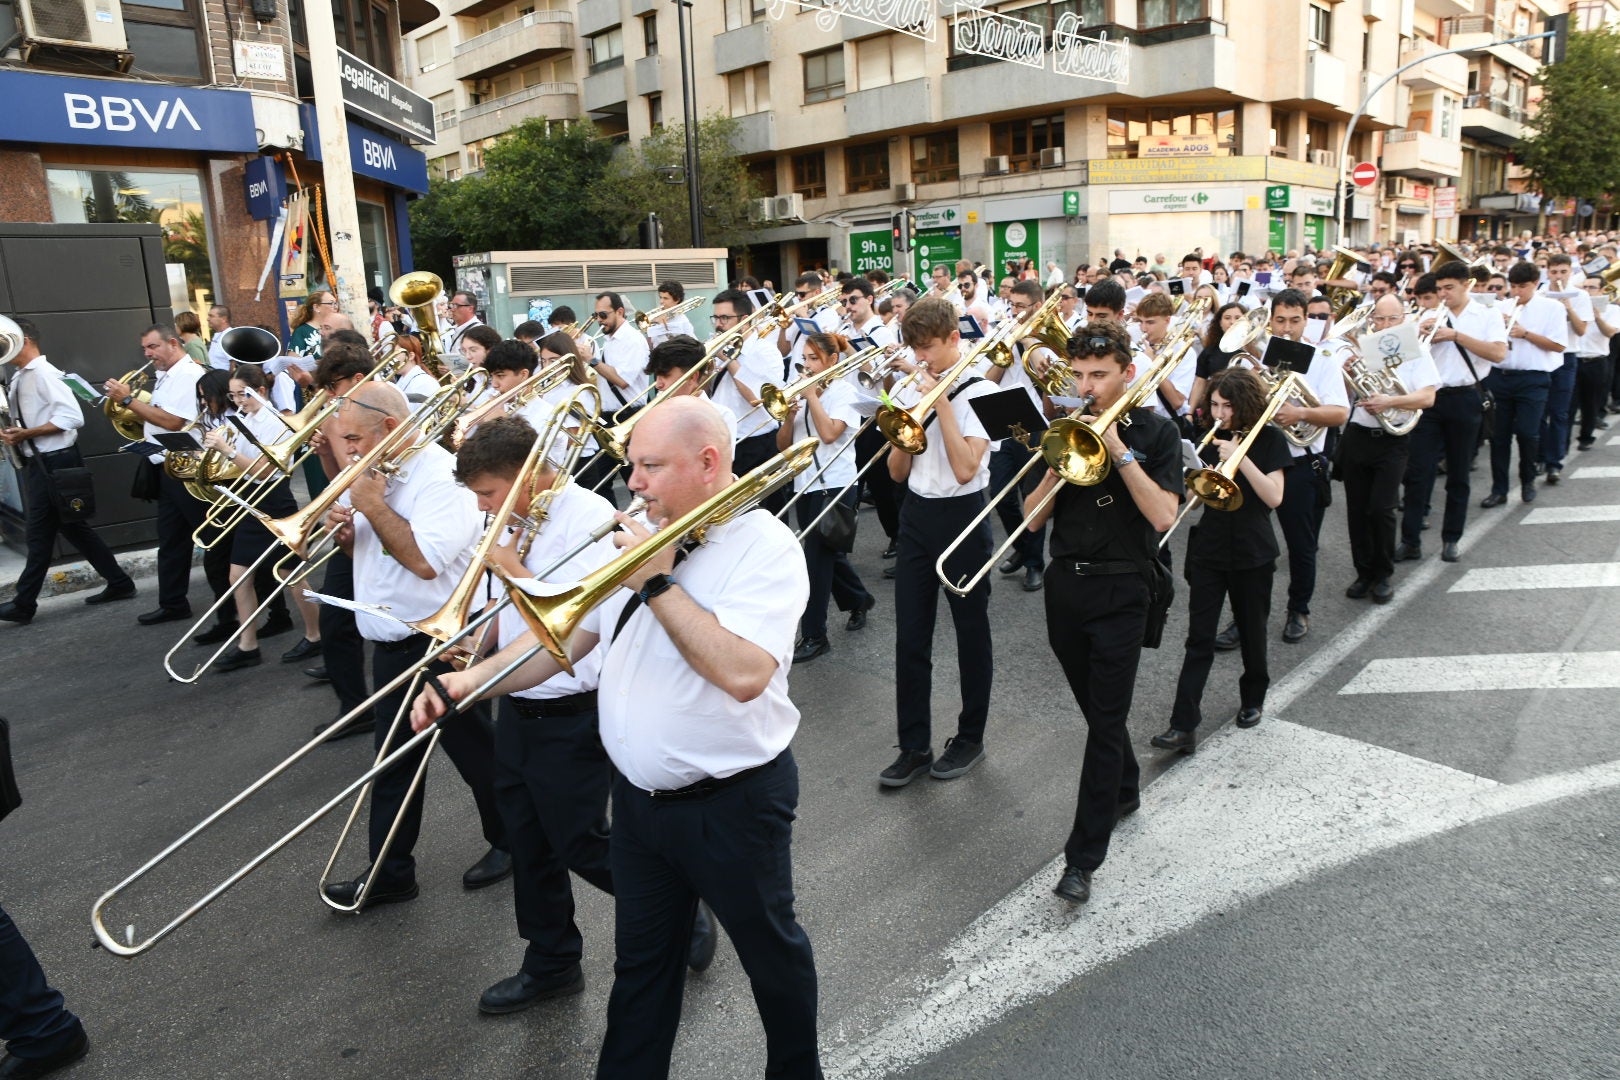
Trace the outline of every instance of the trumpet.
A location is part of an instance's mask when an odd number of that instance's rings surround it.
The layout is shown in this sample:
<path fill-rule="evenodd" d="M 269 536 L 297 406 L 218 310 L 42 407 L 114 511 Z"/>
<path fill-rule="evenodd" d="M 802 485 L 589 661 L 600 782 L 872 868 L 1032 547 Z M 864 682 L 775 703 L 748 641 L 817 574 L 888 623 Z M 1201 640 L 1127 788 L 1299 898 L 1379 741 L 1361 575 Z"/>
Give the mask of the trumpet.
<path fill-rule="evenodd" d="M 650 311 L 637 311 L 633 317 L 636 327 L 644 336 L 648 334 L 654 324 L 662 324 L 674 317 L 696 309 L 708 301 L 706 297 L 692 297 L 670 307 L 657 309 Z"/>
<path fill-rule="evenodd" d="M 809 375 L 785 387 L 780 388 L 773 384 L 763 384 L 759 392 L 761 403 L 773 419 L 779 423 L 785 422 L 797 401 L 812 387 L 824 388 L 853 371 L 861 371 L 865 363 L 881 351 L 881 347 L 873 347 L 854 354 L 816 374 Z"/>
<path fill-rule="evenodd" d="M 911 349 L 903 346 L 896 346 L 870 368 L 862 367 L 856 370 L 856 379 L 863 388 L 870 391 L 878 390 L 887 379 L 897 374 L 896 364 L 901 361 L 911 362 L 914 354 Z"/>
<path fill-rule="evenodd" d="M 145 438 L 145 424 L 132 410 L 109 398 L 102 400 L 102 411 L 119 435 L 128 442 L 142 442 Z M 147 374 L 156 361 L 149 361 L 141 367 L 125 374 L 116 380 L 128 386 L 135 400 L 150 404 L 152 391 L 155 381 Z"/>

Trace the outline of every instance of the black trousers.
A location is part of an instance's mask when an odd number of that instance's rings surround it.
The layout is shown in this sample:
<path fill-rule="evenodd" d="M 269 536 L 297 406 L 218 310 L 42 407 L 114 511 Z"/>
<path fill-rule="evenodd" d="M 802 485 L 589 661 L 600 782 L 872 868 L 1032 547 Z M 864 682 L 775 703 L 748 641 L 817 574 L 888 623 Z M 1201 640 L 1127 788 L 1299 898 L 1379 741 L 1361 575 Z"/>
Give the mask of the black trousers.
<path fill-rule="evenodd" d="M 358 630 L 354 612 L 323 603 L 319 608 L 318 619 L 322 642 L 322 657 L 333 689 L 339 700 L 340 716 L 357 708 L 370 695 L 365 674 L 365 642 Z M 334 553 L 328 561 L 321 592 L 342 599 L 354 599 L 353 558 L 341 550 Z"/>
<path fill-rule="evenodd" d="M 1017 489 L 998 501 L 996 512 L 1007 535 L 1019 534 L 1010 554 L 1018 559 L 1023 567 L 1040 570 L 1044 567 L 1045 525 L 1033 532 L 1022 528 L 1024 498 L 1037 486 L 1044 473 L 1044 467 L 1038 466 L 1025 474 Z M 1015 474 L 1029 462 L 1031 453 L 1014 440 L 1008 438 L 990 457 L 989 487 L 991 496 L 1005 488 Z"/>
<path fill-rule="evenodd" d="M 895 482 L 882 462 L 871 467 L 862 478 L 861 484 L 870 495 L 882 529 L 892 544 L 898 536 L 900 507 L 905 497 L 905 487 Z M 856 439 L 855 450 L 858 469 L 863 467 L 889 444 L 875 424 L 860 432 Z"/>
<path fill-rule="evenodd" d="M 1118 806 L 1139 797 L 1140 778 L 1127 727 L 1149 604 L 1148 586 L 1138 573 L 1080 577 L 1055 560 L 1045 579 L 1044 596 L 1049 645 L 1062 668 L 1088 729 L 1081 771 L 1074 822 L 1064 850 L 1068 864 L 1094 871 L 1105 859 Z"/>
<path fill-rule="evenodd" d="M 390 829 L 404 806 L 398 831 L 380 870 L 379 882 L 404 883 L 414 879 L 413 849 L 419 833 L 426 779 L 407 805 L 405 797 L 423 754 L 420 747 L 377 778 L 373 786 L 369 828 L 370 861 L 375 865 Z M 445 727 L 440 741 L 452 763 L 472 791 L 479 814 L 483 835 L 491 847 L 509 850 L 494 793 L 494 748 L 493 727 L 487 704 L 482 702 Z M 409 639 L 411 647 L 400 650 L 376 645 L 373 654 L 373 677 L 378 687 L 418 665 L 431 641 L 420 633 Z M 402 720 L 392 740 L 387 740 L 391 723 L 410 686 L 409 681 L 377 702 L 374 746 L 381 753 L 405 742 L 411 734 L 408 716 Z M 435 664 L 429 669 L 436 675 L 451 671 L 448 664 Z"/>
<path fill-rule="evenodd" d="M 1213 660 L 1220 617 L 1226 598 L 1230 595 L 1234 619 L 1240 634 L 1243 668 L 1239 684 L 1240 708 L 1262 708 L 1269 685 L 1266 632 L 1276 563 L 1240 570 L 1225 570 L 1188 560 L 1185 573 L 1189 586 L 1189 628 L 1169 726 L 1182 731 L 1193 731 L 1202 722 L 1201 701 Z"/>
<path fill-rule="evenodd" d="M 927 498 L 911 494 L 902 505 L 895 583 L 897 721 L 899 746 L 904 750 L 925 751 L 931 748 L 931 713 L 932 651 L 939 595 L 945 591 L 955 630 L 962 699 L 956 736 L 974 742 L 982 741 L 987 719 L 993 674 L 993 655 L 988 610 L 990 585 L 988 577 L 965 598 L 943 589 L 936 572 L 936 559 L 985 505 L 983 492 L 948 498 Z M 959 548 L 946 568 L 956 580 L 972 574 L 992 553 L 990 524 L 987 518 Z"/>
<path fill-rule="evenodd" d="M 611 864 L 616 897 L 615 978 L 608 1005 L 607 1028 L 596 1073 L 599 1080 L 657 1080 L 668 1076 L 671 1051 L 679 1024 L 693 916 L 699 897 L 710 906 L 734 947 L 748 977 L 767 1041 L 766 1077 L 820 1078 L 817 1038 L 817 981 L 811 945 L 794 912 L 790 839 L 799 792 L 798 771 L 790 750 L 783 752 L 771 766 L 704 798 L 673 800 L 655 798 L 618 775 L 613 781 Z"/>
<path fill-rule="evenodd" d="M 66 1008 L 62 994 L 49 986 L 44 972 L 26 940 L 4 909 L 0 906 L 0 1042 L 10 1054 L 20 1059 L 38 1059 L 50 1057 L 67 1049 L 83 1030 L 78 1018 Z"/>
<path fill-rule="evenodd" d="M 611 476 L 618 466 L 617 460 L 605 450 L 599 450 L 587 459 L 583 459 L 575 473 L 575 481 L 588 490 L 594 490 L 618 509 L 618 501 L 613 480 L 602 482 L 604 477 Z"/>
<path fill-rule="evenodd" d="M 87 521 L 63 521 L 52 499 L 53 482 L 40 456 L 36 454 L 27 459 L 21 474 L 25 512 L 26 557 L 23 570 L 17 580 L 14 602 L 21 611 L 33 612 L 49 568 L 56 539 L 59 535 L 78 550 L 111 588 L 133 587 L 133 581 L 120 566 L 109 548 Z M 60 467 L 79 467 L 83 462 L 73 447 L 52 456 Z"/>
<path fill-rule="evenodd" d="M 190 609 L 189 597 L 190 574 L 194 547 L 193 534 L 202 523 L 206 510 L 203 503 L 191 495 L 180 481 L 162 473 L 157 503 L 156 526 L 158 541 L 157 567 L 158 573 L 159 607 L 172 611 L 186 611 Z M 222 590 L 211 583 L 216 599 Z"/>
<path fill-rule="evenodd" d="M 1358 578 L 1373 582 L 1386 580 L 1393 574 L 1397 511 L 1408 459 L 1407 436 L 1388 436 L 1380 429 L 1372 429 L 1353 423 L 1346 426 L 1340 456 L 1346 504 L 1346 518 L 1353 562 Z"/>
<path fill-rule="evenodd" d="M 538 979 L 554 975 L 580 961 L 584 942 L 575 921 L 570 871 L 611 895 L 614 886 L 609 865 L 609 825 L 605 814 L 613 770 L 600 740 L 595 704 L 573 715 L 551 716 L 526 715 L 512 698 L 501 698 L 495 727 L 494 793 L 514 864 L 514 896 L 519 933 L 528 943 L 521 969 Z"/>
<path fill-rule="evenodd" d="M 868 607 L 873 599 L 845 553 L 831 549 L 814 533 L 802 540 L 811 591 L 800 623 L 800 633 L 806 639 L 825 638 L 827 633 L 827 612 L 829 600 L 834 601 L 840 611 L 852 611 Z M 805 493 L 793 506 L 801 531 L 822 512 L 836 489 L 824 489 Z M 842 501 L 853 508 L 856 504 L 854 488 L 842 495 Z"/>
<path fill-rule="evenodd" d="M 1541 458 L 1540 445 L 1543 420 L 1551 384 L 1550 372 L 1495 369 L 1485 376 L 1484 381 L 1495 400 L 1494 430 L 1491 441 L 1492 494 L 1506 495 L 1509 487 L 1509 466 L 1516 440 L 1519 453 L 1518 477 L 1522 485 L 1534 483 L 1536 466 Z"/>
<path fill-rule="evenodd" d="M 1580 415 L 1578 437 L 1580 445 L 1590 445 L 1595 441 L 1598 421 L 1606 415 L 1611 377 L 1611 359 L 1605 355 L 1597 357 L 1581 357 L 1577 371 L 1576 402 Z"/>
<path fill-rule="evenodd" d="M 1326 508 L 1322 501 L 1316 471 L 1311 464 L 1312 455 L 1293 458 L 1293 464 L 1284 471 L 1285 488 L 1283 502 L 1276 508 L 1275 517 L 1284 538 L 1288 553 L 1289 577 L 1287 610 L 1308 616 L 1314 591 L 1320 531 Z"/>
<path fill-rule="evenodd" d="M 1442 543 L 1460 541 L 1465 528 L 1471 491 L 1470 470 L 1482 421 L 1480 391 L 1474 386 L 1439 388 L 1433 405 L 1424 411 L 1417 426 L 1408 437 L 1409 458 L 1404 481 L 1404 507 L 1400 538 L 1410 545 L 1419 546 L 1423 520 L 1430 506 L 1439 462 L 1446 462 L 1445 504 L 1441 534 Z"/>
<path fill-rule="evenodd" d="M 735 444 L 733 471 L 740 477 L 777 455 L 775 428 L 770 431 L 744 438 Z M 779 513 L 791 496 L 790 485 L 782 485 L 759 505 L 774 515 Z"/>

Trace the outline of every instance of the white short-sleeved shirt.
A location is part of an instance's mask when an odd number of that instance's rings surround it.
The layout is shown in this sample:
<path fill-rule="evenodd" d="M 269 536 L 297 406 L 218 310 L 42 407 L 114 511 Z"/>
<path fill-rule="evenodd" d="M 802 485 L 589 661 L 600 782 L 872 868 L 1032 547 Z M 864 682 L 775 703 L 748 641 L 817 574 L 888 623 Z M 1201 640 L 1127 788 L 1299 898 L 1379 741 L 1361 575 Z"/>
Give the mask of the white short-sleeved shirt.
<path fill-rule="evenodd" d="M 852 481 L 857 470 L 855 454 L 847 450 L 863 420 L 857 404 L 857 392 L 847 381 L 837 380 L 825 388 L 821 396 L 822 406 L 831 419 L 842 421 L 847 426 L 833 443 L 822 441 L 811 417 L 808 404 L 801 404 L 792 422 L 790 446 L 812 436 L 817 439 L 813 464 L 794 478 L 795 491 L 841 489 Z"/>
<path fill-rule="evenodd" d="M 433 376 L 418 365 L 395 382 L 396 388 L 406 396 L 410 409 L 414 413 L 435 396 L 443 387 Z"/>
<path fill-rule="evenodd" d="M 251 441 L 231 426 L 236 436 L 234 445 L 237 453 L 256 461 L 263 456 L 258 446 L 270 447 L 288 440 L 292 434 L 283 421 L 269 405 L 262 405 L 252 413 L 240 412 L 236 414 L 254 437 Z M 273 473 L 266 479 L 273 481 L 281 478 L 280 473 Z M 254 483 L 264 482 L 255 479 Z"/>
<path fill-rule="evenodd" d="M 745 340 L 739 354 L 737 374 L 734 378 L 729 371 L 723 371 L 711 383 L 710 397 L 713 401 L 729 410 L 736 418 L 735 425 L 739 438 L 774 432 L 779 425 L 763 407 L 751 404 L 736 386 L 738 378 L 752 390 L 755 401 L 766 383 L 784 386 L 783 359 L 772 337 L 763 339 L 751 333 Z"/>
<path fill-rule="evenodd" d="M 802 362 L 805 343 L 805 335 L 794 322 L 787 327 L 786 332 L 790 348 L 787 358 L 789 365 L 788 370 L 793 371 L 792 365 Z M 810 317 L 822 333 L 836 332 L 841 322 L 836 306 L 829 305 L 819 309 Z M 768 336 L 765 340 L 775 348 L 775 336 Z M 782 359 L 778 349 L 778 362 Z"/>
<path fill-rule="evenodd" d="M 354 598 L 363 604 L 386 605 L 397 622 L 362 611 L 355 613 L 361 635 L 371 641 L 401 641 L 413 632 L 405 623 L 419 621 L 436 612 L 446 601 L 470 563 L 471 551 L 483 531 L 483 515 L 478 512 L 474 494 L 453 479 L 454 456 L 435 443 L 417 450 L 400 475 L 389 480 L 384 497 L 387 506 L 409 523 L 418 548 L 437 575 L 429 581 L 418 577 L 385 550 L 380 538 L 363 513 L 354 513 Z"/>
<path fill-rule="evenodd" d="M 213 335 L 209 342 L 208 351 L 209 365 L 211 369 L 230 371 L 233 366 L 233 362 L 222 346 L 223 336 L 232 328 L 228 328 Z"/>
<path fill-rule="evenodd" d="M 8 390 L 11 401 L 12 420 L 18 427 L 32 427 L 53 424 L 62 431 L 33 438 L 18 446 L 25 457 L 32 457 L 35 452 L 50 453 L 74 446 L 78 430 L 84 423 L 83 413 L 78 401 L 62 378 L 62 373 L 41 354 L 21 368 L 13 377 Z"/>
<path fill-rule="evenodd" d="M 670 337 L 681 335 L 696 337 L 693 325 L 685 313 L 681 313 L 659 321 L 651 322 L 646 337 L 650 347 Z M 656 315 L 656 311 L 648 314 Z"/>
<path fill-rule="evenodd" d="M 603 657 L 598 700 L 601 740 L 616 768 L 631 783 L 645 791 L 680 789 L 707 778 L 722 778 L 770 762 L 787 747 L 796 731 L 800 714 L 788 696 L 788 678 L 797 624 L 810 594 L 804 556 L 792 530 L 765 510 L 757 509 L 735 520 L 709 529 L 707 539 L 676 567 L 673 576 L 681 589 L 731 633 L 759 647 L 776 660 L 776 668 L 762 695 L 742 703 L 692 670 L 654 613 L 641 604 L 615 638 L 613 633 L 632 594 L 623 588 L 585 617 L 582 628 L 601 637 Z"/>
<path fill-rule="evenodd" d="M 191 421 L 198 417 L 200 410 L 196 394 L 196 385 L 206 370 L 187 357 L 172 366 L 166 371 L 157 373 L 150 404 L 185 421 Z M 156 443 L 156 434 L 169 430 L 151 423 L 146 423 L 143 428 L 146 441 Z M 150 462 L 159 463 L 164 459 L 162 454 L 149 455 Z"/>
<path fill-rule="evenodd" d="M 297 384 L 287 372 L 281 371 L 273 377 L 269 398 L 271 405 L 280 412 L 289 413 L 297 411 L 297 401 L 296 396 Z"/>
<path fill-rule="evenodd" d="M 549 569 L 560 557 L 589 537 L 595 529 L 613 518 L 614 508 L 606 499 L 570 481 L 551 501 L 545 522 L 533 542 L 523 563 L 532 573 Z M 555 699 L 597 689 L 603 650 L 599 647 L 573 663 L 574 673 L 561 672 L 540 685 L 515 692 L 510 696 L 529 699 Z M 588 546 L 540 580 L 555 583 L 572 583 L 615 558 L 618 550 L 608 536 Z M 505 648 L 529 629 L 517 607 L 508 605 L 497 618 L 498 647 Z M 493 592 L 500 591 L 500 581 L 487 574 Z"/>
<path fill-rule="evenodd" d="M 1318 346 L 1308 371 L 1304 375 L 1304 380 L 1316 397 L 1320 406 L 1325 407 L 1337 406 L 1348 407 L 1349 399 L 1342 366 L 1345 358 L 1340 347 L 1330 343 L 1324 346 Z M 1323 427 L 1309 449 L 1310 453 L 1321 454 L 1325 445 L 1327 428 Z M 1295 457 L 1305 456 L 1306 450 L 1289 441 L 1290 454 Z"/>
<path fill-rule="evenodd" d="M 983 490 L 989 481 L 989 449 L 980 457 L 978 470 L 967 484 L 958 482 L 949 462 L 943 441 L 938 433 L 938 421 L 925 418 L 927 445 L 923 453 L 913 457 L 907 484 L 911 495 L 933 498 L 946 498 L 970 494 Z M 970 404 L 973 399 L 999 391 L 997 384 L 981 378 L 970 385 L 960 388 L 953 400 L 943 395 L 935 408 L 952 408 L 962 436 L 988 440 L 988 434 Z M 908 408 L 916 404 L 922 396 L 911 384 L 898 392 L 897 403 Z M 903 453 L 896 449 L 891 453 Z"/>
<path fill-rule="evenodd" d="M 1589 319 L 1586 332 L 1576 344 L 1576 353 L 1583 357 L 1604 356 L 1608 355 L 1610 344 L 1610 335 L 1603 332 L 1598 325 L 1598 317 L 1612 327 L 1617 323 L 1617 308 L 1611 303 L 1600 312 L 1595 309 Z M 1587 297 L 1589 305 L 1592 298 Z"/>
<path fill-rule="evenodd" d="M 1416 392 L 1426 388 L 1440 385 L 1438 374 L 1430 357 L 1424 353 L 1416 358 L 1399 364 L 1394 373 L 1408 392 Z M 1376 428 L 1380 426 L 1376 418 L 1358 404 L 1352 411 L 1350 423 L 1369 428 Z"/>
<path fill-rule="evenodd" d="M 1594 329 L 1593 307 L 1591 297 L 1583 290 L 1575 289 L 1573 295 L 1569 297 L 1569 303 L 1575 317 L 1586 323 L 1586 333 L 1579 335 L 1575 333 L 1573 325 L 1569 323 L 1569 312 L 1566 313 L 1568 352 L 1574 352 L 1578 355 L 1608 355 L 1607 338 L 1602 338 L 1602 343 L 1600 347 L 1589 352 L 1583 351 L 1587 337 Z"/>
<path fill-rule="evenodd" d="M 1450 326 L 1465 336 L 1490 343 L 1507 341 L 1506 328 L 1499 312 L 1493 305 L 1477 300 L 1470 300 L 1459 313 L 1454 314 L 1444 307 L 1439 310 L 1442 323 Z M 1431 342 L 1430 353 L 1441 387 L 1463 387 L 1475 385 L 1475 372 L 1482 380 L 1495 365 L 1472 353 L 1473 374 L 1455 341 Z"/>
<path fill-rule="evenodd" d="M 473 327 L 483 325 L 475 315 L 465 323 L 458 325 L 453 324 L 440 332 L 441 349 L 442 353 L 461 355 L 460 344 L 462 337 Z"/>
<path fill-rule="evenodd" d="M 1198 348 L 1187 348 L 1175 367 L 1162 382 L 1171 384 L 1185 399 L 1177 415 L 1185 414 L 1189 407 L 1188 400 L 1196 375 Z M 1155 361 L 1140 349 L 1134 355 L 1135 370 L 1131 387 L 1141 380 Z M 1165 416 L 1169 415 L 1159 394 L 1155 392 L 1143 403 L 1144 407 Z"/>
<path fill-rule="evenodd" d="M 875 313 L 870 320 L 862 326 L 854 328 L 854 333 L 868 338 L 877 346 L 881 347 L 900 344 L 898 329 L 885 324 Z"/>
<path fill-rule="evenodd" d="M 601 339 L 600 359 L 611 366 L 628 385 L 628 390 L 622 391 L 627 401 L 634 401 L 636 395 L 647 389 L 651 378 L 645 373 L 651 346 L 630 321 L 626 320 L 617 330 Z M 603 400 L 612 400 L 612 395 L 609 391 Z"/>
<path fill-rule="evenodd" d="M 1548 338 L 1558 346 L 1549 352 L 1533 344 L 1526 338 L 1509 337 L 1509 356 L 1499 367 L 1504 370 L 1537 371 L 1551 372 L 1560 367 L 1570 339 L 1567 313 L 1562 304 L 1541 295 L 1535 295 L 1521 308 L 1516 325 L 1523 326 L 1528 332 Z M 1514 301 L 1510 298 L 1504 302 L 1504 311 L 1511 314 Z"/>

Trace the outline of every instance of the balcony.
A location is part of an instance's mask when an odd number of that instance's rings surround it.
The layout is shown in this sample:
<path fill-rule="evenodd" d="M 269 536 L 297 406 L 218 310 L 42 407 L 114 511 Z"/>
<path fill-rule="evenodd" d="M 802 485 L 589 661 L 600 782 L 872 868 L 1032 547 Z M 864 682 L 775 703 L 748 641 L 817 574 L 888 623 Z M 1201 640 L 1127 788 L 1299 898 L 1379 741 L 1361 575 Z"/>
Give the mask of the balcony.
<path fill-rule="evenodd" d="M 1415 9 L 1438 18 L 1446 18 L 1473 14 L 1476 6 L 1476 0 L 1416 0 Z"/>
<path fill-rule="evenodd" d="M 1307 100 L 1313 100 L 1338 109 L 1347 109 L 1347 67 L 1344 61 L 1321 49 L 1312 49 L 1307 55 L 1304 90 L 1301 97 Z"/>
<path fill-rule="evenodd" d="M 1482 14 L 1459 16 L 1442 20 L 1440 40 L 1443 47 L 1465 49 L 1467 56 L 1491 55 L 1532 75 L 1538 70 L 1544 42 L 1539 40 L 1526 42 L 1516 45 L 1493 45 L 1494 42 L 1522 35 L 1510 25 L 1499 22 L 1491 16 Z M 1524 33 L 1538 32 L 1539 27 L 1530 29 Z"/>
<path fill-rule="evenodd" d="M 732 144 L 734 153 L 740 156 L 750 156 L 779 150 L 774 124 L 774 112 L 768 110 L 735 117 L 736 133 Z"/>
<path fill-rule="evenodd" d="M 716 74 L 722 75 L 771 61 L 771 45 L 770 41 L 771 25 L 770 21 L 761 21 L 722 33 L 714 38 Z"/>
<path fill-rule="evenodd" d="M 1526 115 L 1524 109 L 1505 100 L 1481 94 L 1474 94 L 1464 97 L 1461 121 L 1462 133 L 1466 136 L 1499 146 L 1512 147 L 1521 142 L 1525 135 Z"/>
<path fill-rule="evenodd" d="M 1464 55 L 1436 55 L 1440 47 L 1430 42 L 1420 42 L 1416 48 L 1401 54 L 1400 65 L 1421 61 L 1400 76 L 1398 81 L 1417 92 L 1445 91 L 1461 96 L 1467 90 L 1468 60 Z"/>
<path fill-rule="evenodd" d="M 580 0 L 577 4 L 577 19 L 580 34 L 589 36 L 621 24 L 619 0 Z"/>
<path fill-rule="evenodd" d="M 663 92 L 661 56 L 654 55 L 639 58 L 634 61 L 634 83 L 636 96 L 641 96 Z M 680 87 L 676 87 L 677 93 Z"/>
<path fill-rule="evenodd" d="M 1402 130 L 1386 132 L 1380 166 L 1386 174 L 1419 177 L 1428 179 L 1455 178 L 1461 176 L 1462 158 L 1461 144 L 1420 130 Z"/>
<path fill-rule="evenodd" d="M 453 56 L 453 71 L 457 79 L 468 80 L 487 77 L 534 62 L 555 54 L 573 51 L 577 44 L 572 11 L 534 11 L 519 19 L 456 45 Z"/>
<path fill-rule="evenodd" d="M 505 132 L 528 119 L 577 120 L 580 116 L 580 94 L 573 83 L 541 83 L 523 90 L 461 110 L 459 139 L 465 144 L 472 144 Z"/>
<path fill-rule="evenodd" d="M 622 65 L 617 65 L 588 76 L 583 80 L 582 95 L 584 108 L 589 113 L 623 113 L 628 99 L 626 91 L 626 74 Z"/>
<path fill-rule="evenodd" d="M 888 131 L 895 127 L 895 117 L 921 117 L 933 114 L 932 79 L 918 78 L 848 94 L 845 99 L 846 134 L 850 137 Z"/>
<path fill-rule="evenodd" d="M 511 0 L 443 0 L 438 5 L 445 15 L 449 17 L 461 16 L 474 17 L 485 15 L 497 10 L 511 2 Z"/>

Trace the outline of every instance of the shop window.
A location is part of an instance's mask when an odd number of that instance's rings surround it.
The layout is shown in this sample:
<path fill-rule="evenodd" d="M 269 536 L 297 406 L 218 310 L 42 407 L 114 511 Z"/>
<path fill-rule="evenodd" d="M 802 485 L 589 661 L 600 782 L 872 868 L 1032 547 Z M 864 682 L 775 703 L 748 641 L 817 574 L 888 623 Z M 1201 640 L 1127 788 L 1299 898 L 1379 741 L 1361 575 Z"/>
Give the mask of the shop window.
<path fill-rule="evenodd" d="M 593 74 L 613 67 L 622 66 L 624 48 L 622 27 L 617 26 L 609 30 L 587 37 L 589 71 Z"/>
<path fill-rule="evenodd" d="M 196 9 L 198 0 L 128 0 L 122 6 L 128 46 L 134 57 L 131 73 L 138 76 L 159 77 L 169 80 L 206 81 L 210 76 L 205 53 L 201 19 Z"/>
<path fill-rule="evenodd" d="M 387 211 L 382 205 L 361 201 L 356 204 L 363 259 L 367 284 L 387 290 L 393 278 L 388 238 Z"/>
<path fill-rule="evenodd" d="M 1046 117 L 1027 118 L 996 123 L 991 126 L 991 152 L 993 156 L 1007 156 L 1010 172 L 1030 172 L 1039 169 L 1039 157 L 1042 150 L 1063 147 L 1064 121 L 1062 115 Z"/>
<path fill-rule="evenodd" d="M 843 46 L 820 51 L 803 56 L 804 68 L 805 104 L 815 103 L 843 97 L 845 93 L 845 82 Z"/>
<path fill-rule="evenodd" d="M 201 308 L 215 298 L 207 209 L 198 175 L 191 172 L 145 171 L 47 166 L 47 184 L 55 223 L 142 223 L 159 225 L 163 231 L 164 258 L 171 275 L 183 279 L 185 295 Z"/>
<path fill-rule="evenodd" d="M 827 194 L 824 153 L 820 150 L 807 153 L 794 155 L 791 160 L 793 188 L 795 192 L 807 198 L 824 198 Z"/>
<path fill-rule="evenodd" d="M 915 183 L 935 183 L 959 180 L 959 140 L 956 130 L 951 130 L 913 137 L 911 141 L 913 154 L 912 178 Z"/>
<path fill-rule="evenodd" d="M 887 190 L 890 186 L 889 157 L 887 139 L 846 146 L 846 192 L 851 194 L 865 192 Z"/>
<path fill-rule="evenodd" d="M 1217 147 L 1227 155 L 1237 154 L 1240 141 L 1240 113 L 1234 108 L 1161 107 L 1110 107 L 1107 114 L 1108 154 L 1111 159 L 1138 157 L 1140 140 L 1151 136 L 1212 134 L 1217 136 Z"/>

